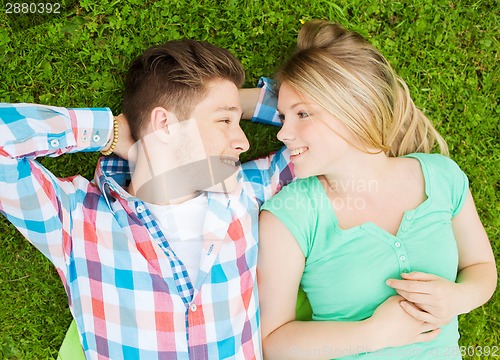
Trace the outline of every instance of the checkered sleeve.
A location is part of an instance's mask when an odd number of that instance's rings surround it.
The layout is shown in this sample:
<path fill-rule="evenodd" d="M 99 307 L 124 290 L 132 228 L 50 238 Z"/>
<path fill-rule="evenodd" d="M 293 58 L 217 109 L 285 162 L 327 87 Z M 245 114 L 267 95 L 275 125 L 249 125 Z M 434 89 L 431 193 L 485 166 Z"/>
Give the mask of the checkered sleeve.
<path fill-rule="evenodd" d="M 273 80 L 262 76 L 259 80 L 257 87 L 261 89 L 259 97 L 252 120 L 252 122 L 262 123 L 277 126 L 281 126 L 281 122 L 278 115 L 277 108 L 277 98 L 276 94 Z"/>
<path fill-rule="evenodd" d="M 243 174 L 245 182 L 250 183 L 255 197 L 260 205 L 282 189 L 281 188 L 291 182 L 294 178 L 293 165 L 290 160 L 290 152 L 284 147 L 278 151 L 268 156 L 251 161 L 242 164 Z"/>
<path fill-rule="evenodd" d="M 66 179 L 59 179 L 34 159 L 39 156 L 56 156 L 62 153 L 97 149 L 107 141 L 108 124 L 92 129 L 98 119 L 106 115 L 107 111 L 87 109 L 67 109 L 23 104 L 17 105 L 1 104 L 0 109 L 0 212 L 36 247 L 60 269 L 64 267 L 64 257 L 70 252 L 71 225 L 73 220 L 71 214 L 75 207 L 75 196 L 85 190 L 89 183 L 84 177 L 74 177 Z M 104 140 L 97 138 L 98 134 L 103 134 Z M 86 129 L 88 135 L 83 135 Z"/>
<path fill-rule="evenodd" d="M 79 109 L 73 109 L 31 104 L 0 104 L 0 149 L 4 155 L 14 158 L 21 158 L 25 157 L 34 158 L 41 156 L 56 156 L 66 153 L 84 151 L 97 151 L 105 147 L 112 132 L 113 117 L 111 111 L 106 108 L 98 109 L 85 108 Z"/>

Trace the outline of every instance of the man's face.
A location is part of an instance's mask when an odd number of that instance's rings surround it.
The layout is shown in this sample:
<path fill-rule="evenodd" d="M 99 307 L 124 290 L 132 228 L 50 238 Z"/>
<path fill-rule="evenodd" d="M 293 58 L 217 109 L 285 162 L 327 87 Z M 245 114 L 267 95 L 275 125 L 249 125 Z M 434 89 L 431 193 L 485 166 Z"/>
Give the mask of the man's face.
<path fill-rule="evenodd" d="M 249 143 L 239 123 L 242 113 L 238 89 L 235 84 L 227 80 L 217 79 L 209 82 L 207 86 L 208 94 L 202 101 L 196 105 L 190 117 L 196 121 L 206 157 L 209 163 L 212 186 L 201 190 L 224 192 L 230 192 L 234 190 L 237 184 L 236 179 L 240 154 L 249 149 Z"/>
<path fill-rule="evenodd" d="M 238 89 L 231 81 L 218 79 L 209 82 L 207 86 L 207 94 L 194 108 L 188 119 L 179 119 L 172 113 L 168 113 L 168 125 L 150 132 L 137 144 L 143 155 L 139 171 L 134 171 L 134 186 L 138 197 L 156 203 L 165 203 L 190 198 L 199 191 L 224 192 L 231 192 L 236 189 L 240 154 L 249 149 L 249 143 L 239 124 L 241 111 Z"/>

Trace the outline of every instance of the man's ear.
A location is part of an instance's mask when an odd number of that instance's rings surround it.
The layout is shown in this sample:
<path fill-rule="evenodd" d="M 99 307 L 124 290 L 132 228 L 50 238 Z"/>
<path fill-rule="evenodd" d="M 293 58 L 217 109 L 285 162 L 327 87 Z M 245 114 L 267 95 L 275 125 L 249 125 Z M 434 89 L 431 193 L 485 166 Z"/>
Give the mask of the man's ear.
<path fill-rule="evenodd" d="M 176 115 L 172 112 L 162 107 L 156 107 L 151 111 L 150 118 L 150 124 L 152 132 L 158 136 L 160 140 L 166 142 L 168 139 L 168 135 L 170 134 L 169 127 L 178 121 Z"/>

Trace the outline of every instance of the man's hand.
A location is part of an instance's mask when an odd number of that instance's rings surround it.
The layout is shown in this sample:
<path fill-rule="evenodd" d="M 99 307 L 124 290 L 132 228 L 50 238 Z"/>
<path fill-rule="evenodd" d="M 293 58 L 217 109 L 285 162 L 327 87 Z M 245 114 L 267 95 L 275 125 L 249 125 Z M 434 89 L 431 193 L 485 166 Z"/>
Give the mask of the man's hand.
<path fill-rule="evenodd" d="M 132 137 L 128 123 L 124 115 L 122 113 L 116 117 L 118 124 L 118 141 L 116 146 L 113 152 L 120 157 L 124 159 L 129 160 L 129 151 L 133 146 L 135 142 Z"/>
<path fill-rule="evenodd" d="M 405 312 L 400 304 L 404 299 L 399 296 L 393 296 L 389 298 L 377 308 L 372 316 L 368 321 L 372 323 L 379 333 L 381 338 L 380 343 L 384 347 L 394 347 L 407 345 L 420 342 L 425 342 L 433 340 L 438 336 L 441 330 L 433 324 L 430 324 L 416 319 L 412 316 Z M 382 333 L 379 329 L 383 329 Z"/>
<path fill-rule="evenodd" d="M 435 275 L 420 272 L 402 273 L 403 280 L 390 279 L 386 282 L 388 286 L 393 287 L 406 301 L 402 301 L 401 305 L 406 312 L 418 320 L 432 324 L 437 327 L 442 326 L 450 322 L 452 318 L 458 314 L 453 307 L 454 299 L 460 294 L 457 294 L 459 285 L 455 283 Z"/>

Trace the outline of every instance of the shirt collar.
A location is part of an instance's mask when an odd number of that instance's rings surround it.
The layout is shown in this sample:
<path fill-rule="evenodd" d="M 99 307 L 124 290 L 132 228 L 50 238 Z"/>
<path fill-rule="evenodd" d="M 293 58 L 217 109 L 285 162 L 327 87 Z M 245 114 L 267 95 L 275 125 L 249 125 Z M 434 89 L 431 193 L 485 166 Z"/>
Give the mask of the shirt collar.
<path fill-rule="evenodd" d="M 109 205 L 115 198 L 120 197 L 127 201 L 142 201 L 126 192 L 124 189 L 131 180 L 131 172 L 128 161 L 117 156 L 104 156 L 99 158 L 94 177 L 94 181 L 97 186 L 105 198 Z M 213 200 L 221 204 L 225 204 L 226 208 L 230 207 L 231 201 L 235 201 L 239 198 L 242 191 L 243 177 L 240 165 L 237 176 L 238 182 L 238 186 L 236 190 L 230 193 L 224 193 L 208 192 L 209 206 Z"/>
<path fill-rule="evenodd" d="M 94 177 L 94 181 L 97 187 L 99 188 L 109 205 L 110 201 L 114 201 L 115 198 L 120 197 L 128 201 L 139 200 L 127 193 L 124 189 L 131 180 L 131 173 L 128 161 L 116 156 L 106 156 L 98 159 L 98 161 Z"/>

